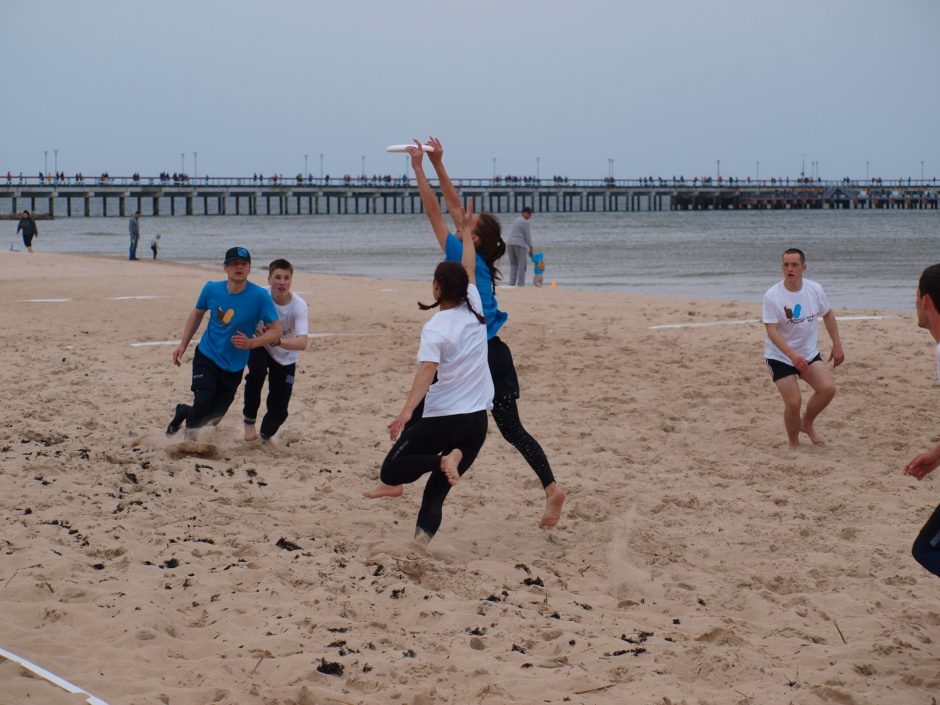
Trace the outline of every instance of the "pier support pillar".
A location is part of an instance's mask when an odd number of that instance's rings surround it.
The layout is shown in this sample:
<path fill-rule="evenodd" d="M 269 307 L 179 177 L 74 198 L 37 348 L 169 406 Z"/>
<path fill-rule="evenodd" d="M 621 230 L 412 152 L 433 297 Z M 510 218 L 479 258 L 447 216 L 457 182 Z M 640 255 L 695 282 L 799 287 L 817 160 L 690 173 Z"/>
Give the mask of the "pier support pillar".
<path fill-rule="evenodd" d="M 50 196 L 49 201 L 49 212 L 50 216 L 55 217 L 55 198 Z"/>
<path fill-rule="evenodd" d="M 91 198 L 88 196 L 84 196 L 84 217 L 90 217 L 91 209 Z"/>
<path fill-rule="evenodd" d="M 71 199 L 71 197 L 66 197 L 67 211 L 67 216 L 70 217 L 72 216 Z"/>
<path fill-rule="evenodd" d="M 102 195 L 102 216 L 107 217 L 107 196 Z"/>
<path fill-rule="evenodd" d="M 126 216 L 126 200 L 124 196 L 120 196 L 119 199 L 119 216 L 124 217 Z"/>
<path fill-rule="evenodd" d="M 152 199 L 152 216 L 159 216 L 160 212 L 160 200 L 158 196 L 154 196 Z"/>

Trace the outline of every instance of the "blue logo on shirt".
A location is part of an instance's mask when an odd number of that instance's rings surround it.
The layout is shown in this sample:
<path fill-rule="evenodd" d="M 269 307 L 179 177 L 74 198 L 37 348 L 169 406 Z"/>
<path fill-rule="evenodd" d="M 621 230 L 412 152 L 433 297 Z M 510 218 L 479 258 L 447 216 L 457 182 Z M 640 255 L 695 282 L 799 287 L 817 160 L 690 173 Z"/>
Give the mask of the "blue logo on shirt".
<path fill-rule="evenodd" d="M 801 306 L 802 305 L 798 304 L 794 307 L 793 312 L 793 317 L 795 318 L 799 318 L 800 316 L 801 310 Z"/>

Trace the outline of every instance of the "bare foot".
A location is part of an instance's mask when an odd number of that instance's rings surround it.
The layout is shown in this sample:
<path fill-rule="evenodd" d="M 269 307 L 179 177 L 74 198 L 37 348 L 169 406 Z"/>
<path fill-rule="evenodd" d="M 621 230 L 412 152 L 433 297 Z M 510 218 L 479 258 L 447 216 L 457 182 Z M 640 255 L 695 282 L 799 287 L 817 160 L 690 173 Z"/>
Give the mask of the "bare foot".
<path fill-rule="evenodd" d="M 812 425 L 807 425 L 803 423 L 800 428 L 801 432 L 807 434 L 814 445 L 824 445 L 826 441 L 822 436 L 817 433 Z"/>
<path fill-rule="evenodd" d="M 398 497 L 403 494 L 403 488 L 401 485 L 395 486 L 387 485 L 380 482 L 373 490 L 369 491 L 363 492 L 363 496 L 367 498 Z"/>
<path fill-rule="evenodd" d="M 448 454 L 441 457 L 440 468 L 447 478 L 450 485 L 453 486 L 457 484 L 460 478 L 458 468 L 459 464 L 462 459 L 462 451 L 455 449 Z"/>
<path fill-rule="evenodd" d="M 542 518 L 539 523 L 539 529 L 548 530 L 556 526 L 560 519 L 562 508 L 566 498 L 566 494 L 562 489 L 555 485 L 552 491 L 546 497 L 546 502 L 544 512 Z"/>
<path fill-rule="evenodd" d="M 244 424 L 244 437 L 245 441 L 250 442 L 257 441 L 260 437 L 256 430 L 255 424 Z"/>

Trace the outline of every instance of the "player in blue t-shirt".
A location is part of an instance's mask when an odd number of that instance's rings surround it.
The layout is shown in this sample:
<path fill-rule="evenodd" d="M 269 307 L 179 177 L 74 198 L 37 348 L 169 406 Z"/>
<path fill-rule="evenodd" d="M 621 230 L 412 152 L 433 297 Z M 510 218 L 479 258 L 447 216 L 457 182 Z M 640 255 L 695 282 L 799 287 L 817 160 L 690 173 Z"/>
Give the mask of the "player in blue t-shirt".
<path fill-rule="evenodd" d="M 272 342 L 281 336 L 281 326 L 273 300 L 265 289 L 248 281 L 251 259 L 249 251 L 242 247 L 232 247 L 226 253 L 223 266 L 228 280 L 206 282 L 193 309 L 186 320 L 180 344 L 172 353 L 173 363 L 180 367 L 182 357 L 199 327 L 206 312 L 211 312 L 208 325 L 197 347 L 193 360 L 192 387 L 194 401 L 192 405 L 178 404 L 173 419 L 165 430 L 168 436 L 177 433 L 185 420 L 188 440 L 196 439 L 197 430 L 208 423 L 217 425 L 233 401 L 252 350 Z M 254 333 L 259 320 L 269 325 L 265 333 L 256 337 L 248 337 L 244 332 Z"/>
<path fill-rule="evenodd" d="M 505 252 L 506 246 L 501 236 L 501 224 L 492 213 L 482 213 L 471 236 L 476 252 L 475 282 L 480 294 L 487 327 L 489 368 L 495 391 L 491 413 L 503 437 L 516 448 L 539 478 L 545 494 L 545 507 L 538 526 L 543 529 L 551 529 L 559 522 L 566 495 L 555 479 L 547 457 L 540 444 L 524 427 L 520 418 L 517 401 L 520 395 L 519 383 L 510 348 L 497 334 L 507 319 L 507 314 L 499 309 L 495 294 L 495 281 L 498 277 L 496 262 Z M 432 138 L 428 143 L 435 149 L 427 155 L 435 169 L 448 210 L 458 230 L 463 221 L 464 213 L 459 196 L 443 165 L 443 148 L 439 140 Z M 448 261 L 461 261 L 463 245 L 450 231 L 439 209 L 431 211 L 425 210 L 436 237 Z M 424 152 L 416 141 L 416 147 L 408 149 L 419 187 L 428 186 L 422 163 Z M 417 409 L 413 418 L 417 418 L 420 413 Z"/>

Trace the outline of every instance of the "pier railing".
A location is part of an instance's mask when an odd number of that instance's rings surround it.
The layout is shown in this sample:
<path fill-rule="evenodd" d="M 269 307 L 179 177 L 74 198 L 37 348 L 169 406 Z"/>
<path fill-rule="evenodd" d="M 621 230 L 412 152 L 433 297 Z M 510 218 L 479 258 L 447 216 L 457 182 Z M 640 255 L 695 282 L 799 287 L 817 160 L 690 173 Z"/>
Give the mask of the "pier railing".
<path fill-rule="evenodd" d="M 745 179 L 735 178 L 670 178 L 648 177 L 619 179 L 615 178 L 582 178 L 488 177 L 484 178 L 454 178 L 453 183 L 459 188 L 537 188 L 542 189 L 599 188 L 716 189 L 822 187 L 877 188 L 881 187 L 912 188 L 937 187 L 937 179 L 845 179 L 833 180 L 790 178 Z M 62 178 L 19 175 L 0 176 L 0 187 L 54 188 L 58 187 L 137 188 L 141 187 L 192 189 L 208 187 L 223 188 L 271 188 L 294 189 L 301 187 L 332 188 L 391 188 L 416 187 L 414 179 L 409 177 L 364 176 L 322 177 L 307 176 L 221 177 L 211 176 L 164 178 L 157 176 L 66 176 Z M 436 179 L 430 179 L 431 185 L 437 185 Z"/>

